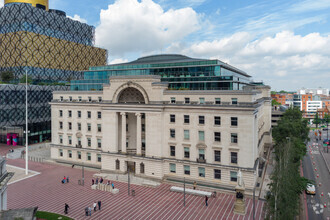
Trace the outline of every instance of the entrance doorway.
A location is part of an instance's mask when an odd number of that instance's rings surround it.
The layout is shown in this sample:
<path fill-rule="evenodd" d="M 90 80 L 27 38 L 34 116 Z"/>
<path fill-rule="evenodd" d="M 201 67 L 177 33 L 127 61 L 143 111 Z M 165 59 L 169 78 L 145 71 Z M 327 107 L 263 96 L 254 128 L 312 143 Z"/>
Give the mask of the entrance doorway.
<path fill-rule="evenodd" d="M 127 171 L 129 171 L 131 173 L 135 174 L 135 164 L 137 163 L 130 161 L 126 161 L 127 165 Z"/>

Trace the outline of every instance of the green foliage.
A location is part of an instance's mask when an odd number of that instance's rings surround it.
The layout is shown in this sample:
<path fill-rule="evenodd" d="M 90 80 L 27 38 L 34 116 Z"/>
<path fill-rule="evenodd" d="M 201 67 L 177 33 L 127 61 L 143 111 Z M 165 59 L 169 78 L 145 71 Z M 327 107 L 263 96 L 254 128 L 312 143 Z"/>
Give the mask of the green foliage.
<path fill-rule="evenodd" d="M 274 99 L 272 99 L 272 106 L 277 106 L 282 104 L 278 102 Z"/>
<path fill-rule="evenodd" d="M 288 93 L 288 92 L 284 90 L 280 90 L 282 91 L 279 91 L 279 93 Z"/>
<path fill-rule="evenodd" d="M 327 113 L 326 112 L 323 119 L 325 123 L 330 123 L 330 115 Z"/>
<path fill-rule="evenodd" d="M 299 213 L 299 197 L 300 195 L 306 187 L 309 180 L 300 176 L 300 162 L 306 154 L 306 149 L 305 142 L 308 138 L 309 129 L 307 125 L 308 124 L 307 120 L 303 119 L 300 110 L 296 108 L 289 108 L 284 114 L 282 118 L 278 123 L 278 126 L 273 129 L 273 137 L 275 144 L 274 149 L 276 164 L 273 172 L 271 176 L 270 190 L 270 194 L 267 198 L 267 210 L 268 218 L 277 220 L 278 219 L 293 219 Z"/>
<path fill-rule="evenodd" d="M 26 74 L 24 74 L 20 79 L 20 83 L 26 83 Z M 31 84 L 33 80 L 31 76 L 28 75 L 27 80 L 29 85 L 30 84 Z"/>
<path fill-rule="evenodd" d="M 278 93 L 275 91 L 271 91 L 271 95 L 274 95 Z"/>
<path fill-rule="evenodd" d="M 313 124 L 317 125 L 316 126 L 317 129 L 318 127 L 318 125 L 321 124 L 322 120 L 319 118 L 318 113 L 316 113 L 313 120 Z"/>
<path fill-rule="evenodd" d="M 62 220 L 72 220 L 74 219 L 65 216 L 54 213 L 47 212 L 41 211 L 37 211 L 36 216 L 38 218 L 48 220 L 58 219 L 60 216 Z"/>
<path fill-rule="evenodd" d="M 4 71 L 0 73 L 0 77 L 1 79 L 4 83 L 8 83 L 13 80 L 14 80 L 14 75 L 12 71 Z"/>

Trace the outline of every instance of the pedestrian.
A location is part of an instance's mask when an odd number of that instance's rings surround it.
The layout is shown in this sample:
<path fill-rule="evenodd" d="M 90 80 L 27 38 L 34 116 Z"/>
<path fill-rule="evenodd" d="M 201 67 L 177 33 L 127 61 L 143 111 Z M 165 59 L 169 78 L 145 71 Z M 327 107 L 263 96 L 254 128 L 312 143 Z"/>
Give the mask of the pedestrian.
<path fill-rule="evenodd" d="M 67 183 L 69 183 L 69 177 L 68 175 L 66 179 Z"/>
<path fill-rule="evenodd" d="M 88 207 L 88 212 L 89 216 L 91 216 L 91 212 L 92 214 L 91 209 L 92 211 L 91 207 Z"/>
<path fill-rule="evenodd" d="M 197 184 L 197 182 L 195 180 L 193 184 L 193 188 L 195 191 Z"/>
<path fill-rule="evenodd" d="M 93 203 L 94 213 L 96 211 L 97 203 L 95 202 Z"/>
<path fill-rule="evenodd" d="M 92 185 L 94 185 L 94 179 L 92 179 Z"/>
<path fill-rule="evenodd" d="M 69 205 L 66 203 L 65 204 L 65 208 L 64 213 L 67 214 L 68 214 Z"/>
<path fill-rule="evenodd" d="M 64 179 L 64 184 L 66 181 L 66 176 L 64 176 L 63 181 Z"/>
<path fill-rule="evenodd" d="M 100 211 L 101 207 L 101 201 L 99 199 L 98 204 L 98 208 Z"/>
<path fill-rule="evenodd" d="M 111 185 L 110 180 L 108 180 L 107 183 L 107 185 Z"/>
<path fill-rule="evenodd" d="M 88 216 L 89 214 L 89 209 L 88 205 L 85 209 L 85 215 Z"/>
<path fill-rule="evenodd" d="M 208 206 L 208 198 L 209 197 L 205 196 L 205 205 Z"/>
<path fill-rule="evenodd" d="M 101 177 L 100 182 L 102 185 L 103 181 L 103 178 Z"/>
<path fill-rule="evenodd" d="M 74 168 L 74 166 L 76 165 L 72 164 L 72 168 Z"/>
<path fill-rule="evenodd" d="M 95 183 L 96 182 L 97 185 L 99 181 L 98 177 L 97 176 Z"/>
<path fill-rule="evenodd" d="M 112 187 L 114 190 L 115 187 L 113 181 L 112 183 Z"/>

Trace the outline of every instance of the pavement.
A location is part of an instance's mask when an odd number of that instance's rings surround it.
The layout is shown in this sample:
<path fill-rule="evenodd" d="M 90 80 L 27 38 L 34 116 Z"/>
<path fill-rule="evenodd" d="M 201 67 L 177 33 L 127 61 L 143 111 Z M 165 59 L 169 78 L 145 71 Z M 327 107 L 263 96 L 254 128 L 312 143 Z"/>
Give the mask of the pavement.
<path fill-rule="evenodd" d="M 323 148 L 322 141 L 318 141 L 315 139 L 314 132 L 311 132 L 309 136 L 311 141 L 307 145 L 307 154 L 304 158 L 303 163 L 303 173 L 305 177 L 315 182 L 316 190 L 316 195 L 306 195 L 306 203 L 308 214 L 308 219 L 330 219 L 330 178 L 329 171 L 326 164 L 330 162 L 330 153 L 326 153 Z M 321 154 L 321 151 L 324 155 L 324 158 Z"/>
<path fill-rule="evenodd" d="M 30 162 L 28 167 L 39 174 L 15 182 L 8 185 L 8 209 L 14 209 L 38 206 L 38 210 L 46 211 L 64 214 L 64 204 L 67 203 L 70 207 L 68 216 L 76 220 L 85 219 L 163 219 L 252 219 L 252 198 L 246 198 L 246 203 L 247 207 L 245 215 L 240 215 L 233 213 L 235 194 L 218 193 L 216 198 L 210 198 L 208 207 L 205 206 L 203 197 L 190 195 L 186 195 L 186 207 L 183 206 L 183 194 L 170 191 L 171 184 L 162 184 L 157 187 L 151 187 L 136 185 L 131 185 L 131 189 L 135 189 L 135 196 L 128 196 L 128 184 L 123 182 L 114 181 L 115 187 L 119 189 L 119 193 L 114 195 L 109 192 L 105 192 L 91 189 L 91 180 L 96 171 L 85 169 L 85 186 L 78 185 L 78 180 L 81 178 L 82 172 L 81 168 L 77 166 L 74 168 L 58 164 Z M 92 207 L 93 202 L 102 201 L 102 207 L 100 211 L 93 212 L 91 216 L 85 216 L 84 210 L 87 206 Z M 256 203 L 256 219 L 263 219 L 264 201 L 258 200 Z M 16 167 L 24 168 L 26 162 L 22 159 L 8 159 L 7 164 Z M 63 176 L 69 176 L 70 182 L 66 184 L 61 183 Z"/>

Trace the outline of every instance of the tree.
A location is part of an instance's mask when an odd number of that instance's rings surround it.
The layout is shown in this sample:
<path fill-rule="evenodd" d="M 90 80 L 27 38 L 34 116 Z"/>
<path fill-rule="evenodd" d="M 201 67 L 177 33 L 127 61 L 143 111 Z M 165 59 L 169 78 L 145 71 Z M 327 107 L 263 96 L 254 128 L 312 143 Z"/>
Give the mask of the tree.
<path fill-rule="evenodd" d="M 328 126 L 330 122 L 330 115 L 327 113 L 325 113 L 324 118 L 324 123 L 325 121 L 327 128 L 326 126 L 327 130 L 327 140 L 329 140 L 328 131 Z"/>
<path fill-rule="evenodd" d="M 303 119 L 300 110 L 296 108 L 289 108 L 284 114 L 282 118 L 278 123 L 278 126 L 274 128 L 273 132 L 275 160 L 276 162 L 273 173 L 271 175 L 270 194 L 267 198 L 267 214 L 268 218 L 277 220 L 278 219 L 293 219 L 299 213 L 299 197 L 310 181 L 305 178 L 300 176 L 299 167 L 300 169 L 300 162 L 306 153 L 305 141 L 308 140 L 308 136 L 309 130 L 307 124 L 308 124 L 307 120 Z"/>
<path fill-rule="evenodd" d="M 20 79 L 20 83 L 26 83 L 26 74 L 24 74 Z M 30 84 L 31 84 L 33 80 L 31 76 L 28 75 L 27 80 L 29 85 Z"/>
<path fill-rule="evenodd" d="M 321 124 L 322 120 L 319 118 L 318 113 L 316 113 L 313 120 L 313 124 L 315 124 L 317 129 L 318 129 L 318 125 Z"/>
<path fill-rule="evenodd" d="M 14 75 L 12 71 L 4 71 L 0 73 L 0 76 L 2 81 L 8 83 L 13 80 L 14 80 Z"/>
<path fill-rule="evenodd" d="M 282 104 L 276 101 L 278 100 L 273 99 L 272 100 L 272 106 L 280 105 Z"/>

